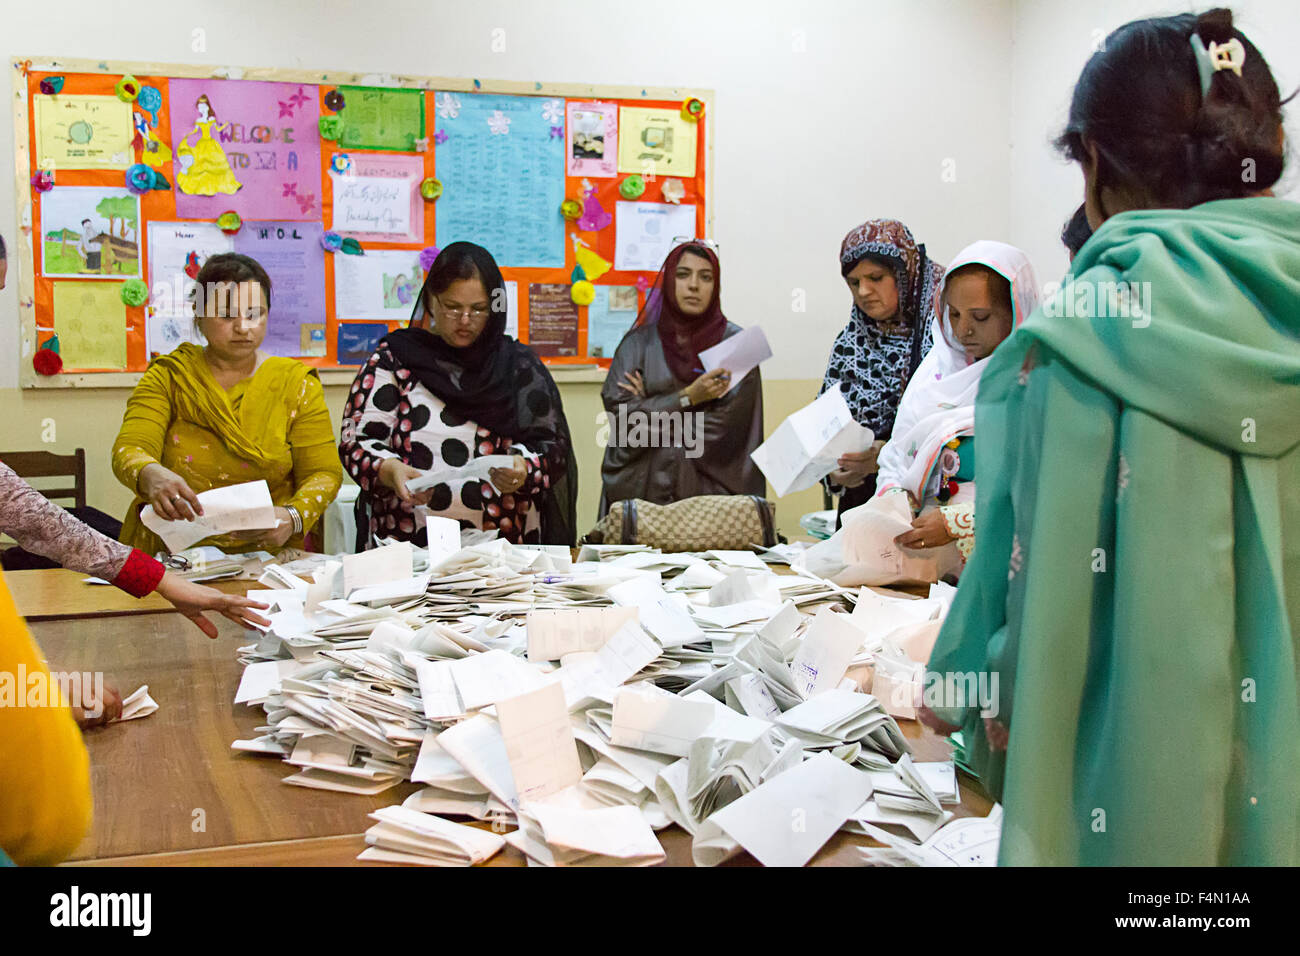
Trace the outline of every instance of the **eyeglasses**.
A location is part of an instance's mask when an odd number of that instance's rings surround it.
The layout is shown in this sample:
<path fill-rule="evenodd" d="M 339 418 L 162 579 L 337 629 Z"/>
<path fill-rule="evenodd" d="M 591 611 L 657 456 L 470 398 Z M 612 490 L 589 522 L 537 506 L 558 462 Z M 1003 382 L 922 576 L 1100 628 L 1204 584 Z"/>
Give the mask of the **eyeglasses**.
<path fill-rule="evenodd" d="M 705 238 L 686 236 L 675 236 L 672 241 L 675 246 L 687 243 L 701 245 L 714 251 L 715 253 L 719 251 L 719 245 L 716 241 Z"/>
<path fill-rule="evenodd" d="M 440 299 L 434 298 L 440 311 L 449 318 L 457 319 L 468 316 L 476 320 L 481 320 L 486 318 L 490 313 L 490 309 L 477 307 L 455 310 L 448 308 Z"/>

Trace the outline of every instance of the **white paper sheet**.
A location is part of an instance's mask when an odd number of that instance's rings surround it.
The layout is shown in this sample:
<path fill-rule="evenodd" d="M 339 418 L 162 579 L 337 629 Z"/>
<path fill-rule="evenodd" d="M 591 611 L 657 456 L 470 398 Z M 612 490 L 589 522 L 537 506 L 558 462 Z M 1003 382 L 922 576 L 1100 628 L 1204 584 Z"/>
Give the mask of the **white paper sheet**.
<path fill-rule="evenodd" d="M 638 622 L 639 615 L 637 607 L 577 607 L 557 609 L 541 609 L 530 611 L 527 617 L 528 659 L 533 662 L 556 661 L 568 654 L 582 651 L 597 652 L 627 621 Z"/>
<path fill-rule="evenodd" d="M 618 201 L 616 205 L 615 260 L 614 269 L 622 271 L 657 272 L 674 246 L 674 238 L 682 236 L 696 236 L 696 207 L 692 205 Z"/>
<path fill-rule="evenodd" d="M 849 664 L 863 643 L 866 635 L 851 623 L 849 616 L 835 612 L 830 607 L 823 607 L 817 614 L 805 635 L 791 665 L 796 687 L 805 699 L 837 686 L 845 675 Z"/>
<path fill-rule="evenodd" d="M 578 783 L 582 778 L 582 771 L 563 689 L 557 682 L 518 696 L 501 700 L 496 703 L 498 719 L 520 803 L 541 799 Z"/>
<path fill-rule="evenodd" d="M 751 458 L 771 483 L 778 497 L 812 487 L 838 467 L 838 458 L 845 453 L 866 451 L 874 440 L 874 433 L 853 419 L 837 382 L 813 402 L 788 417 L 767 440 L 751 453 Z"/>
<path fill-rule="evenodd" d="M 706 372 L 725 367 L 731 375 L 728 391 L 734 390 L 748 373 L 774 355 L 760 326 L 751 326 L 734 335 L 724 339 L 716 345 L 699 353 L 702 366 Z"/>
<path fill-rule="evenodd" d="M 197 496 L 205 514 L 192 521 L 162 519 L 149 504 L 139 513 L 142 523 L 161 538 L 171 554 L 182 551 L 209 537 L 239 531 L 271 529 L 278 525 L 266 480 L 261 480 L 201 491 Z"/>

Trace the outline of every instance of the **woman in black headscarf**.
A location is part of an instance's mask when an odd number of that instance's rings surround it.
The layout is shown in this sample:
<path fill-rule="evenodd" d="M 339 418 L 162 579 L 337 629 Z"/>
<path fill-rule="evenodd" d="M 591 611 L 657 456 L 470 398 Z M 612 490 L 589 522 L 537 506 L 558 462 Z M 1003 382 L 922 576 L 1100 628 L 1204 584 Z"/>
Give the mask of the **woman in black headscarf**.
<path fill-rule="evenodd" d="M 430 269 L 408 326 L 384 337 L 354 381 L 345 407 L 339 450 L 343 465 L 362 489 L 357 505 L 358 547 L 369 546 L 376 537 L 426 543 L 425 528 L 417 528 L 415 508 L 424 505 L 430 515 L 454 518 L 465 528 L 498 531 L 499 537 L 515 543 L 574 544 L 577 479 L 571 440 L 559 392 L 546 368 L 528 347 L 506 336 L 506 289 L 499 268 L 486 248 L 459 241 L 442 250 Z M 426 471 L 458 469 L 474 457 L 513 454 L 513 467 L 491 469 L 491 480 L 450 478 L 416 493 L 406 483 Z"/>

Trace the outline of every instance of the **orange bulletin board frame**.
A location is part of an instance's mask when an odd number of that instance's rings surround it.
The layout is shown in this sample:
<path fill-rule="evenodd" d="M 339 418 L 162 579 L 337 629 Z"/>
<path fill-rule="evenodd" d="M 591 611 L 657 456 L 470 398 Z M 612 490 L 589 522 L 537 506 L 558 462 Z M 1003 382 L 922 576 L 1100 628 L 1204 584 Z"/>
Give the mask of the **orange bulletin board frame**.
<path fill-rule="evenodd" d="M 277 69 L 246 69 L 34 57 L 12 61 L 13 77 L 18 227 L 10 259 L 17 259 L 21 334 L 20 381 L 26 388 L 133 387 L 147 364 L 145 326 L 146 306 L 126 307 L 127 370 L 70 370 L 52 377 L 36 374 L 31 360 L 35 350 L 53 334 L 53 287 L 64 279 L 40 276 L 38 243 L 43 235 L 37 192 L 30 182 L 36 167 L 34 98 L 44 77 L 63 77 L 63 95 L 114 95 L 116 82 L 126 74 L 165 93 L 155 130 L 171 149 L 168 78 L 242 79 L 300 83 L 314 88 L 322 116 L 333 115 L 323 104 L 325 94 L 339 85 L 425 90 L 425 135 L 430 143 L 423 155 L 425 176 L 436 177 L 436 92 L 499 94 L 678 109 L 691 96 L 705 102 L 704 116 L 698 124 L 695 177 L 675 173 L 686 189 L 681 203 L 696 205 L 696 236 L 713 236 L 712 195 L 713 91 L 703 89 L 606 86 Z M 612 263 L 615 257 L 615 223 L 597 232 L 580 232 L 571 221 L 565 228 L 565 265 L 561 268 L 518 268 L 501 261 L 503 277 L 518 283 L 519 339 L 527 340 L 529 283 L 569 284 L 575 263 L 572 238 L 575 233 L 595 252 Z M 334 256 L 324 251 L 326 356 L 299 358 L 318 369 L 325 384 L 348 384 L 355 374 L 356 365 L 339 366 L 335 355 L 336 333 Z M 136 233 L 140 251 L 140 277 L 149 283 L 147 225 L 150 221 L 176 221 L 174 168 L 169 162 L 160 169 L 174 190 L 152 190 L 140 196 L 140 219 Z M 600 378 L 610 359 L 588 356 L 587 307 L 579 306 L 578 355 L 545 358 L 558 381 Z M 122 187 L 125 180 L 121 170 L 56 169 L 56 186 Z M 321 225 L 331 229 L 332 178 L 328 171 L 333 153 L 365 154 L 373 151 L 343 148 L 321 140 Z M 424 204 L 424 242 L 363 242 L 365 249 L 419 249 L 436 244 L 437 202 Z M 588 177 L 603 208 L 613 216 L 625 173 L 611 178 Z M 635 285 L 639 277 L 651 283 L 655 274 L 611 269 L 594 282 L 598 285 Z M 661 177 L 648 180 L 640 201 L 663 202 Z M 565 176 L 565 197 L 582 201 L 582 178 Z M 133 163 L 143 158 L 137 137 Z M 374 150 L 376 155 L 402 155 Z"/>

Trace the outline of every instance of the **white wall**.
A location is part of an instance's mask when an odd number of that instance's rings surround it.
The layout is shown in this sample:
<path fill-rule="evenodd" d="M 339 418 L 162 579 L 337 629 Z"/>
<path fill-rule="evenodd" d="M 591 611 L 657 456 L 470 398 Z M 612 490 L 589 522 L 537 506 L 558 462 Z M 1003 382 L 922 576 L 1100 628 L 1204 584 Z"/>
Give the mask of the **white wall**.
<path fill-rule="evenodd" d="M 1076 165 L 1066 163 L 1050 144 L 1065 126 L 1073 85 L 1094 48 L 1114 29 L 1134 19 L 1208 9 L 1209 2 L 1190 6 L 1129 0 L 1087 0 L 1086 4 L 1058 0 L 1015 0 L 1013 11 L 1010 180 L 1011 184 L 1010 241 L 1028 251 L 1041 282 L 1058 279 L 1066 269 L 1067 255 L 1058 238 L 1062 225 L 1083 199 L 1082 176 Z M 1300 85 L 1300 4 L 1295 0 L 1238 0 L 1227 5 L 1234 11 L 1234 23 L 1260 49 L 1277 79 L 1284 98 Z M 1299 155 L 1293 147 L 1284 183 L 1277 194 L 1297 199 Z M 1299 97 L 1286 110 L 1288 135 L 1293 143 L 1300 134 L 1300 101 Z"/>
<path fill-rule="evenodd" d="M 716 89 L 715 235 L 722 249 L 724 310 L 741 325 L 763 323 L 776 353 L 765 378 L 820 378 L 832 339 L 848 315 L 848 298 L 836 265 L 839 240 L 862 219 L 888 215 L 905 220 L 938 257 L 949 256 L 978 234 L 1003 235 L 1009 226 L 1009 180 L 1006 161 L 1010 0 L 981 2 L 822 0 L 804 5 L 777 0 L 664 0 L 650 4 L 613 0 L 307 2 L 303 0 L 140 0 L 128 5 L 100 0 L 63 0 L 54 16 L 46 4 L 6 4 L 0 47 L 6 59 L 37 54 L 115 60 L 314 68 L 527 80 L 697 86 Z M 17 386 L 16 274 L 0 297 L 0 389 Z M 7 105 L 0 114 L 0 230 L 14 238 L 12 118 Z M 795 289 L 807 290 L 807 314 L 791 311 Z M 206 53 L 191 52 L 193 29 L 206 30 Z M 955 159 L 956 182 L 941 181 L 942 162 Z M 504 29 L 505 51 L 492 53 L 493 29 Z"/>

